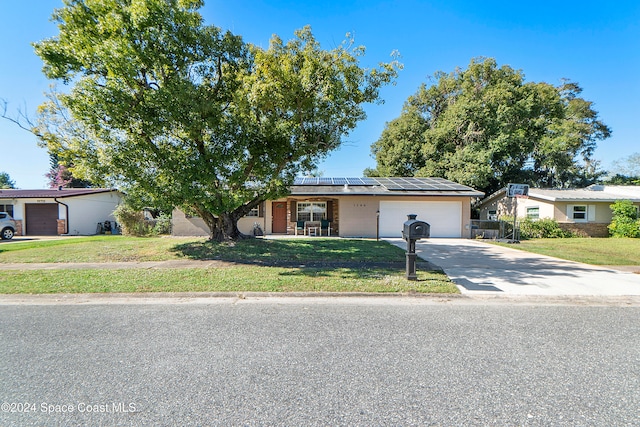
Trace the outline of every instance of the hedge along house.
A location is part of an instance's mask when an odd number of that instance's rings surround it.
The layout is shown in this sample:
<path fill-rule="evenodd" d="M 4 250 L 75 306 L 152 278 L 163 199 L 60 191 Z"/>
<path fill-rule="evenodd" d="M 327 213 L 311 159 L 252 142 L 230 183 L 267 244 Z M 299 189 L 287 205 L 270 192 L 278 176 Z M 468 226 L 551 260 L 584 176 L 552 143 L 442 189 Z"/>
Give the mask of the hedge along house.
<path fill-rule="evenodd" d="M 266 235 L 325 235 L 345 237 L 401 237 L 402 227 L 409 214 L 417 214 L 419 219 L 430 223 L 431 237 L 470 237 L 471 200 L 485 195 L 469 187 L 440 178 L 297 178 L 294 183 L 288 196 L 277 200 L 268 201 L 238 222 L 240 232 L 251 234 L 257 223 Z M 209 232 L 202 219 L 187 216 L 179 210 L 174 210 L 172 222 L 173 235 L 184 236 L 194 235 L 206 236 Z"/>
<path fill-rule="evenodd" d="M 517 218 L 528 218 L 533 220 L 547 218 L 556 220 L 563 229 L 572 231 L 579 235 L 594 237 L 607 237 L 609 233 L 607 227 L 612 219 L 611 204 L 619 200 L 631 200 L 636 206 L 640 206 L 640 186 L 622 186 L 593 185 L 580 189 L 546 189 L 530 188 L 528 198 L 518 198 L 517 203 Z M 502 189 L 481 201 L 479 207 L 481 220 L 497 220 L 504 216 L 514 216 L 514 200 L 506 197 L 506 189 Z"/>
<path fill-rule="evenodd" d="M 108 220 L 114 222 L 113 212 L 122 200 L 123 194 L 113 189 L 70 188 L 34 190 L 6 189 L 0 190 L 0 211 L 6 211 L 15 219 L 18 230 L 15 235 L 91 235 L 96 234 L 98 224 Z"/>

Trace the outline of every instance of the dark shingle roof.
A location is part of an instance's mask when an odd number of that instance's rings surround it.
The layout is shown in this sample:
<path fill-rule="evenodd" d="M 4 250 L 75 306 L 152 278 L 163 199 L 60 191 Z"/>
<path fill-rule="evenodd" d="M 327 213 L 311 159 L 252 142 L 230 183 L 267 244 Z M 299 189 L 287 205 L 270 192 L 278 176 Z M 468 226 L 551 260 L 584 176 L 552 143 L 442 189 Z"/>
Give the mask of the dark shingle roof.
<path fill-rule="evenodd" d="M 36 198 L 60 198 L 80 196 L 107 192 L 118 191 L 114 189 L 98 188 L 65 188 L 61 189 L 33 189 L 29 190 L 17 189 L 4 189 L 0 190 L 0 199 Z"/>

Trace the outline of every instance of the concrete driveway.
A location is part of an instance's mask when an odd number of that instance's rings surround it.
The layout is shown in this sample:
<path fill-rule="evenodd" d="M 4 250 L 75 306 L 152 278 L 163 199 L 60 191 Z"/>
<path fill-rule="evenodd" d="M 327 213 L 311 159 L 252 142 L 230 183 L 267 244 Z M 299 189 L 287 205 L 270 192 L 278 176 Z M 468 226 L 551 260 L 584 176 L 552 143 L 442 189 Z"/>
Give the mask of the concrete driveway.
<path fill-rule="evenodd" d="M 502 247 L 476 240 L 458 239 L 426 239 L 417 241 L 416 250 L 418 256 L 442 268 L 445 272 L 457 285 L 463 294 L 551 295 L 596 296 L 617 296 L 640 295 L 640 274 L 622 271 L 564 260 L 514 249 Z M 392 243 L 406 250 L 406 242 L 401 239 L 388 239 Z"/>

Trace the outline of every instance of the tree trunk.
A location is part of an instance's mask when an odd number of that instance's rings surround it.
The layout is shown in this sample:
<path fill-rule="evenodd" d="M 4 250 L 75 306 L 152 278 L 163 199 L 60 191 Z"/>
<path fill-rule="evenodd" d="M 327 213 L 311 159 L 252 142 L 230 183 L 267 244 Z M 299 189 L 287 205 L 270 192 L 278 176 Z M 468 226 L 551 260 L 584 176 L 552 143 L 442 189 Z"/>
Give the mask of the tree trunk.
<path fill-rule="evenodd" d="M 219 242 L 228 241 L 233 241 L 250 238 L 251 237 L 240 232 L 237 226 L 238 218 L 231 214 L 222 214 L 216 217 L 211 214 L 202 216 L 210 231 L 210 240 Z"/>

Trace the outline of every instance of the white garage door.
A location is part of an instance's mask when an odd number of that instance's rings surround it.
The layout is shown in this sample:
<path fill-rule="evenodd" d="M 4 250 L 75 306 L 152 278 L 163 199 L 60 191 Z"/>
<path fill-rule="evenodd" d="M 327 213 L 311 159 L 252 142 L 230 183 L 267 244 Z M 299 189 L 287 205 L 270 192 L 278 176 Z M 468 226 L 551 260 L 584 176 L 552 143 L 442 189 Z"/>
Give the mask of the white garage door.
<path fill-rule="evenodd" d="M 402 232 L 403 224 L 407 219 L 407 214 L 417 214 L 417 219 L 424 221 L 430 224 L 430 231 L 431 237 L 450 237 L 457 238 L 461 237 L 462 206 L 462 202 L 415 202 L 393 201 L 380 201 L 380 237 L 402 237 Z"/>

